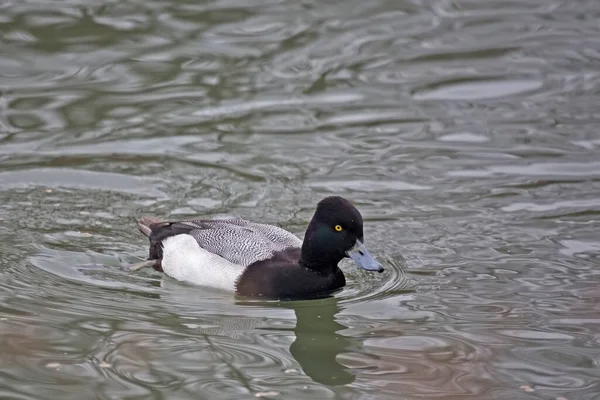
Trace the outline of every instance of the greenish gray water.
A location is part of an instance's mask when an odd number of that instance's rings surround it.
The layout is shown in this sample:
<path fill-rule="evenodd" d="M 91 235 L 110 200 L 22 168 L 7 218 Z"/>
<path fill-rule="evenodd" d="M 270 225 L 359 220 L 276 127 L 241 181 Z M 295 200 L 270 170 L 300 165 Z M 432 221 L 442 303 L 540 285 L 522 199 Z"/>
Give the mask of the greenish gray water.
<path fill-rule="evenodd" d="M 7 0 L 0 3 L 0 270 L 0 399 L 238 399 L 264 396 L 289 399 L 600 399 L 600 290 L 600 3 L 596 0 L 269 1 L 173 1 Z M 140 214 L 172 217 L 233 215 L 278 224 L 302 236 L 317 200 L 333 193 L 352 199 L 364 215 L 368 245 L 388 269 L 384 274 L 369 274 L 343 263 L 349 285 L 332 299 L 296 302 L 254 302 L 176 282 L 150 270 L 128 275 L 121 266 L 144 258 L 148 245 L 134 225 Z"/>

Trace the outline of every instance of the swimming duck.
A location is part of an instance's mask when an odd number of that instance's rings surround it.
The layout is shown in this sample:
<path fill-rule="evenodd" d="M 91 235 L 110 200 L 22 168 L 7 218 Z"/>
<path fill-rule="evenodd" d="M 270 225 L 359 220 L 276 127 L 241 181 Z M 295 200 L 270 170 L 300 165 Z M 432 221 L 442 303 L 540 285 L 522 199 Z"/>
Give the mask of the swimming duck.
<path fill-rule="evenodd" d="M 349 201 L 341 197 L 333 196 L 320 201 L 306 231 L 304 242 L 288 231 L 276 226 L 252 222 L 242 219 L 207 220 L 195 219 L 176 221 L 163 221 L 153 217 L 143 216 L 138 222 L 138 228 L 150 240 L 149 259 L 132 269 L 150 266 L 180 281 L 186 281 L 199 285 L 228 290 L 246 296 L 258 296 L 270 298 L 304 298 L 330 292 L 345 286 L 345 278 L 337 263 L 347 256 L 365 270 L 383 272 L 383 268 L 370 254 L 364 244 L 362 215 Z"/>

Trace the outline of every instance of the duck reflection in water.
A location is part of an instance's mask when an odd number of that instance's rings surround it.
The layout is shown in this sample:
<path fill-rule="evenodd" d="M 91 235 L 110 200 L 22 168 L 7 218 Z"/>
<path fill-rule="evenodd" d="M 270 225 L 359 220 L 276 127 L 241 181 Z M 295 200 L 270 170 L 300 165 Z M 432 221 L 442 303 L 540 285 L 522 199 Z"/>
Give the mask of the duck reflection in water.
<path fill-rule="evenodd" d="M 294 329 L 295 339 L 289 349 L 292 356 L 299 364 L 305 374 L 317 383 L 333 386 L 345 385 L 354 382 L 355 377 L 348 368 L 339 363 L 337 359 L 338 355 L 359 347 L 358 341 L 342 335 L 338 332 L 348 328 L 335 320 L 335 316 L 340 310 L 337 297 L 328 297 L 323 299 L 302 301 L 292 301 L 276 303 L 263 303 L 257 304 L 239 303 L 241 304 L 284 308 L 294 310 L 296 317 L 296 325 Z"/>
<path fill-rule="evenodd" d="M 337 332 L 348 328 L 335 320 L 335 316 L 339 311 L 338 300 L 332 297 L 327 299 L 303 303 L 295 303 L 293 307 L 297 318 L 296 328 L 294 330 L 296 338 L 290 347 L 290 352 L 301 366 L 304 372 L 316 382 L 331 385 L 345 385 L 353 382 L 355 378 L 351 372 L 337 361 L 338 354 L 349 351 L 353 340 L 340 334 Z"/>

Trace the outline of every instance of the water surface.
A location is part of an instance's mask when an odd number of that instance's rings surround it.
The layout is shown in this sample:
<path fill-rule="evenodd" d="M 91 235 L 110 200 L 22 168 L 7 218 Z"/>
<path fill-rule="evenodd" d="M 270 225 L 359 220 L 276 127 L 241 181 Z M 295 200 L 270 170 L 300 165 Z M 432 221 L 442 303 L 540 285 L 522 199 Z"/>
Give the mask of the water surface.
<path fill-rule="evenodd" d="M 172 1 L 10 0 L 0 3 L 0 285 L 0 399 L 236 399 L 260 397 L 294 399 L 600 399 L 600 135 L 600 4 L 596 0 L 268 1 Z M 333 193 L 353 200 L 363 214 L 368 246 L 387 267 L 385 274 L 369 274 L 343 263 L 349 285 L 330 299 L 294 302 L 257 302 L 183 284 L 149 270 L 130 275 L 121 268 L 146 256 L 147 242 L 137 231 L 134 220 L 145 213 L 165 218 L 237 216 L 279 225 L 301 236 L 318 200 Z"/>

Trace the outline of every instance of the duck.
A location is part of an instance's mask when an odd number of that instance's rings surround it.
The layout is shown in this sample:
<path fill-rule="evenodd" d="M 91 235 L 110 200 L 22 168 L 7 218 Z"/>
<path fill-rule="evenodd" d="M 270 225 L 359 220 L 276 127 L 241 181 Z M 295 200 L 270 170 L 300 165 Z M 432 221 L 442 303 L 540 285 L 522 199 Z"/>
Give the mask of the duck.
<path fill-rule="evenodd" d="M 221 219 L 191 219 L 167 221 L 151 216 L 143 216 L 137 221 L 138 230 L 149 239 L 149 256 L 147 260 L 131 267 L 132 271 L 145 267 L 151 267 L 177 280 L 201 286 L 230 291 L 242 296 L 280 299 L 307 298 L 335 292 L 346 285 L 345 275 L 338 265 L 344 258 L 350 258 L 360 267 L 368 271 L 384 272 L 384 268 L 366 248 L 363 231 L 363 219 L 357 208 L 348 200 L 339 196 L 330 196 L 319 201 L 305 232 L 304 240 L 277 226 L 249 221 L 241 218 Z"/>

